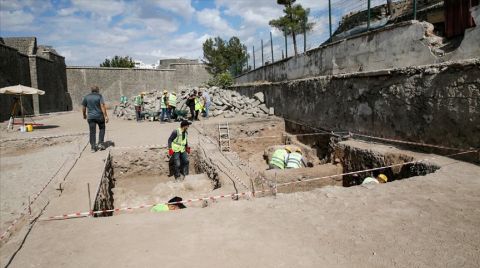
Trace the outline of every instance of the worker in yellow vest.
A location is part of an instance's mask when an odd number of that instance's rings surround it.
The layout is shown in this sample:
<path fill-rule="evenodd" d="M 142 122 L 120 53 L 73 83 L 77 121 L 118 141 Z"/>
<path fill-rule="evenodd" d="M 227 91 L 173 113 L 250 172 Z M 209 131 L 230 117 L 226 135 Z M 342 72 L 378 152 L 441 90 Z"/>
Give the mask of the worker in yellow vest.
<path fill-rule="evenodd" d="M 300 148 L 295 148 L 295 150 L 288 155 L 286 162 L 286 167 L 287 169 L 291 169 L 302 168 L 307 166 L 306 162 L 302 154 L 302 152 Z"/>
<path fill-rule="evenodd" d="M 272 158 L 269 163 L 270 169 L 281 169 L 281 170 L 285 169 L 287 158 L 291 151 L 291 149 L 289 146 L 285 146 L 287 147 L 280 148 L 276 150 L 275 151 L 272 156 Z"/>
<path fill-rule="evenodd" d="M 169 200 L 168 203 L 164 204 L 156 204 L 156 205 L 152 207 L 151 211 L 154 212 L 161 212 L 183 209 L 187 207 L 183 204 L 183 200 L 181 197 L 175 196 L 175 197 Z"/>
<path fill-rule="evenodd" d="M 174 119 L 176 118 L 176 114 L 175 113 L 177 100 L 176 91 L 175 93 L 174 91 L 170 93 L 168 103 L 168 114 L 170 119 Z"/>
<path fill-rule="evenodd" d="M 166 116 L 168 121 L 169 121 L 168 106 L 168 101 L 169 99 L 167 90 L 165 90 L 164 89 L 163 94 L 160 99 L 160 106 L 161 112 L 160 123 L 163 123 L 165 120 L 165 116 Z"/>
<path fill-rule="evenodd" d="M 174 171 L 174 176 L 176 181 L 180 181 L 184 179 L 189 173 L 189 165 L 188 154 L 190 154 L 190 148 L 188 145 L 188 128 L 191 123 L 185 120 L 181 122 L 180 127 L 172 132 L 168 140 L 168 153 L 171 157 L 171 161 L 173 161 Z"/>
<path fill-rule="evenodd" d="M 198 121 L 199 121 L 198 117 L 200 113 L 203 109 L 202 93 L 200 92 L 199 91 L 195 99 L 195 120 Z"/>

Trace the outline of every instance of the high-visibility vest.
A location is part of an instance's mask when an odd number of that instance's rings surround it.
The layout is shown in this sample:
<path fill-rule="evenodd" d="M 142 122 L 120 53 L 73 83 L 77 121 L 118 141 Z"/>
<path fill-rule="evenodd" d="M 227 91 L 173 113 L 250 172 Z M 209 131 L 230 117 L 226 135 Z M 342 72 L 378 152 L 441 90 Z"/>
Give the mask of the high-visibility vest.
<path fill-rule="evenodd" d="M 167 105 L 165 101 L 166 95 L 162 95 L 161 98 L 160 102 L 161 104 L 160 108 L 167 108 Z"/>
<path fill-rule="evenodd" d="M 203 109 L 203 107 L 202 102 L 201 102 L 199 97 L 196 97 L 195 100 L 195 111 L 199 111 Z"/>
<path fill-rule="evenodd" d="M 121 96 L 120 101 L 122 104 L 127 102 L 127 97 L 125 96 Z"/>
<path fill-rule="evenodd" d="M 296 152 L 291 152 L 293 153 L 290 153 L 287 160 L 287 164 L 286 167 L 289 168 L 301 168 L 302 166 L 302 156 L 300 153 Z"/>
<path fill-rule="evenodd" d="M 176 152 L 181 152 L 181 153 L 185 152 L 186 148 L 187 140 L 187 132 L 185 132 L 185 137 L 186 138 L 182 139 L 182 130 L 183 129 L 179 128 L 177 130 L 177 136 L 173 141 L 171 146 L 173 151 Z"/>
<path fill-rule="evenodd" d="M 169 96 L 169 105 L 173 107 L 176 107 L 177 96 L 171 93 Z"/>
<path fill-rule="evenodd" d="M 142 102 L 142 98 L 139 94 L 138 96 L 135 96 L 134 101 L 134 105 L 137 106 L 141 106 L 143 101 Z"/>
<path fill-rule="evenodd" d="M 284 169 L 285 167 L 285 157 L 288 152 L 284 149 L 277 149 L 273 154 L 270 163 L 270 165 L 273 165 L 280 168 L 280 169 Z"/>
<path fill-rule="evenodd" d="M 158 204 L 153 207 L 152 207 L 151 211 L 154 212 L 162 212 L 169 211 L 169 208 L 167 204 Z"/>

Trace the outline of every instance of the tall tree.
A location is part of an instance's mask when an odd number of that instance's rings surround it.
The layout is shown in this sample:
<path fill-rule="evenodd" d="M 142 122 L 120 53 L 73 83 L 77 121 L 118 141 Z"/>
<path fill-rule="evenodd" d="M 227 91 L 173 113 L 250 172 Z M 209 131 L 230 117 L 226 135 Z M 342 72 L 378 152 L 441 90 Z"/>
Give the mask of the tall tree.
<path fill-rule="evenodd" d="M 219 37 L 213 38 L 215 39 L 209 38 L 203 43 L 204 63 L 206 64 L 208 72 L 214 75 L 217 75 L 229 71 L 231 75 L 235 76 L 241 73 L 243 65 L 245 64 L 248 58 L 247 50 L 246 46 L 241 43 L 238 37 L 233 37 L 226 41 Z"/>
<path fill-rule="evenodd" d="M 308 22 L 308 16 L 310 12 L 309 8 L 304 9 L 300 4 L 294 4 L 296 0 L 277 0 L 277 4 L 282 5 L 285 7 L 282 11 L 286 14 L 278 19 L 270 20 L 269 25 L 278 29 L 283 32 L 285 36 L 291 35 L 293 40 L 294 50 L 295 55 L 297 55 L 297 48 L 296 35 L 299 33 L 307 32 L 311 30 L 314 24 L 315 23 Z"/>
<path fill-rule="evenodd" d="M 135 64 L 131 57 L 127 56 L 123 57 L 119 56 L 115 56 L 111 59 L 109 59 L 107 58 L 102 64 L 101 62 L 100 67 L 108 67 L 127 68 L 132 68 L 136 65 Z"/>

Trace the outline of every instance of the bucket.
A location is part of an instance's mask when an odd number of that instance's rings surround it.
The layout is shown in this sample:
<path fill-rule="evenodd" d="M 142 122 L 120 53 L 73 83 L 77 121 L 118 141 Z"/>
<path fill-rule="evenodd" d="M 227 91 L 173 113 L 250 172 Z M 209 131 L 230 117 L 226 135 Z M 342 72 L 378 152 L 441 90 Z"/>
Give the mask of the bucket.
<path fill-rule="evenodd" d="M 33 130 L 33 125 L 29 124 L 27 125 L 26 126 L 26 132 L 32 132 Z"/>

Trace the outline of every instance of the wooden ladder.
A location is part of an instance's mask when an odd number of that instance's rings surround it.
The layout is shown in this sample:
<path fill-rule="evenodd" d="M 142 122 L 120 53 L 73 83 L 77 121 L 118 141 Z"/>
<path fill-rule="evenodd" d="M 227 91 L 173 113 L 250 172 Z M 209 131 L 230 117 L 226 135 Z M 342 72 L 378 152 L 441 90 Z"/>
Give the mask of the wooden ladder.
<path fill-rule="evenodd" d="M 229 127 L 228 122 L 226 123 L 219 123 L 218 127 L 219 135 L 219 142 L 220 150 L 223 152 L 230 152 L 230 138 Z"/>

